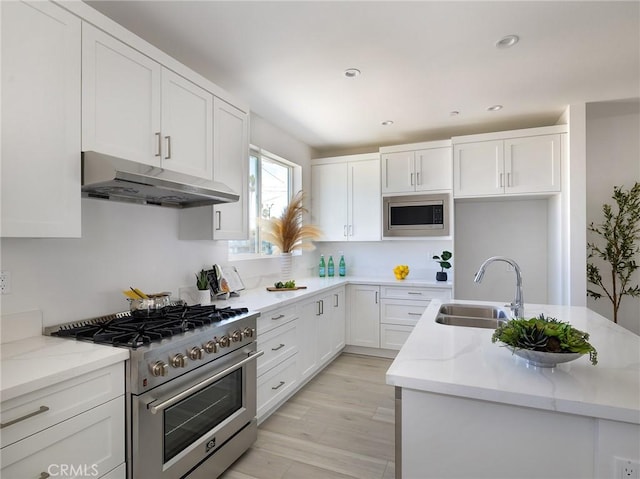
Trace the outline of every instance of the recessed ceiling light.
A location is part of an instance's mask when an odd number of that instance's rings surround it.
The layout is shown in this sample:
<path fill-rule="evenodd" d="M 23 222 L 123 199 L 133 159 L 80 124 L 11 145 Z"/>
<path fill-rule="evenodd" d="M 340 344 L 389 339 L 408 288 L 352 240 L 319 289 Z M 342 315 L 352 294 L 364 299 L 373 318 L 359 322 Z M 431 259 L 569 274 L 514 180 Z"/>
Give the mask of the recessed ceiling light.
<path fill-rule="evenodd" d="M 358 69 L 354 68 L 350 68 L 344 71 L 344 76 L 347 78 L 354 78 L 360 75 L 361 73 L 362 72 Z"/>
<path fill-rule="evenodd" d="M 496 48 L 500 48 L 501 49 L 505 48 L 509 48 L 518 43 L 519 39 L 520 38 L 516 35 L 507 35 L 502 38 L 495 43 Z"/>
<path fill-rule="evenodd" d="M 455 110 L 450 112 L 450 116 L 454 117 L 459 115 L 460 113 L 461 112 Z"/>
<path fill-rule="evenodd" d="M 498 111 L 502 109 L 504 107 L 501 105 L 494 105 L 487 108 L 488 111 Z"/>
<path fill-rule="evenodd" d="M 381 122 L 381 125 L 384 126 L 389 126 L 393 124 L 394 122 L 391 120 L 388 120 Z"/>

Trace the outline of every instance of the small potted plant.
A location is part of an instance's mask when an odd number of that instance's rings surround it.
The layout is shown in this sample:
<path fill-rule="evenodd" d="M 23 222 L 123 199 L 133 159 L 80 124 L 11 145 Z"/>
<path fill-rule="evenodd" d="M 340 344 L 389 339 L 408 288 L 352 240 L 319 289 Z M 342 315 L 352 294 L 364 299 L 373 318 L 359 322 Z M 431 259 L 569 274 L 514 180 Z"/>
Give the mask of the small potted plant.
<path fill-rule="evenodd" d="M 452 258 L 452 253 L 446 250 L 441 253 L 441 256 L 434 255 L 432 259 L 436 260 L 436 262 L 441 266 L 441 271 L 436 273 L 436 281 L 447 281 L 448 279 L 447 272 L 444 270 L 451 268 L 452 264 L 448 261 Z"/>
<path fill-rule="evenodd" d="M 209 303 L 211 299 L 211 295 L 209 287 L 209 281 L 206 269 L 205 271 L 203 268 L 199 273 L 196 273 L 196 284 L 198 291 L 198 300 L 200 304 L 205 304 Z"/>

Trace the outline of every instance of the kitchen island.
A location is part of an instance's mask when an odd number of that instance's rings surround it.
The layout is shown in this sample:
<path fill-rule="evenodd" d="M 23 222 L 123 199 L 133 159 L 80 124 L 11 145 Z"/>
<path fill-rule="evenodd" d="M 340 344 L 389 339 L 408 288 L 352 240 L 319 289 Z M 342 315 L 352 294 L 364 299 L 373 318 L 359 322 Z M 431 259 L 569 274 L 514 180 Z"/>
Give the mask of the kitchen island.
<path fill-rule="evenodd" d="M 432 301 L 387 373 L 387 383 L 396 387 L 396 458 L 398 479 L 507 477 L 552 478 L 615 478 L 615 457 L 638 461 L 640 454 L 640 337 L 618 326 L 587 308 L 549 305 L 525 305 L 525 318 L 542 314 L 562 320 L 590 334 L 590 342 L 598 351 L 598 364 L 593 366 L 586 355 L 574 361 L 547 368 L 533 367 L 506 348 L 491 342 L 493 330 L 445 325 L 434 322 L 441 302 Z M 500 303 L 481 303 L 502 307 Z M 467 301 L 451 301 L 455 303 L 472 303 Z"/>

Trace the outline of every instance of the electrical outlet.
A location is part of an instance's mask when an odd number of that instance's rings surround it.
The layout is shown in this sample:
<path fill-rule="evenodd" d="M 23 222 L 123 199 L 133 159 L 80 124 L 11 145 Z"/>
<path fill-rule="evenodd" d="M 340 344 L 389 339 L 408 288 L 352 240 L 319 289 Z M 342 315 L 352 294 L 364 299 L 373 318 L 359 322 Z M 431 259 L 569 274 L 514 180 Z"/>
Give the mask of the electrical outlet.
<path fill-rule="evenodd" d="M 640 479 L 640 462 L 622 458 L 614 457 L 615 467 L 615 479 Z"/>
<path fill-rule="evenodd" d="M 0 274 L 0 294 L 4 295 L 5 294 L 9 294 L 11 291 L 10 277 L 10 273 L 6 271 L 1 271 Z"/>

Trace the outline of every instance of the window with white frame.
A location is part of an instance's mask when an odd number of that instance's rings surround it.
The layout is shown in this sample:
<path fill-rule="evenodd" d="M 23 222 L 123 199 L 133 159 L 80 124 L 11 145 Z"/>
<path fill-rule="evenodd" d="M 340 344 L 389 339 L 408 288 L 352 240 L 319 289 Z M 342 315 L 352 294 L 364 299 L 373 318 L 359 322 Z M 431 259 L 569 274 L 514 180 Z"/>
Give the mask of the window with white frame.
<path fill-rule="evenodd" d="M 249 220 L 249 239 L 229 241 L 229 254 L 231 259 L 253 258 L 260 256 L 268 256 L 274 253 L 272 243 L 262 240 L 258 218 L 265 219 L 279 216 L 287 205 L 294 193 L 294 185 L 300 181 L 295 177 L 300 176 L 300 167 L 286 160 L 259 148 L 251 147 L 249 158 L 249 196 L 248 200 Z"/>

